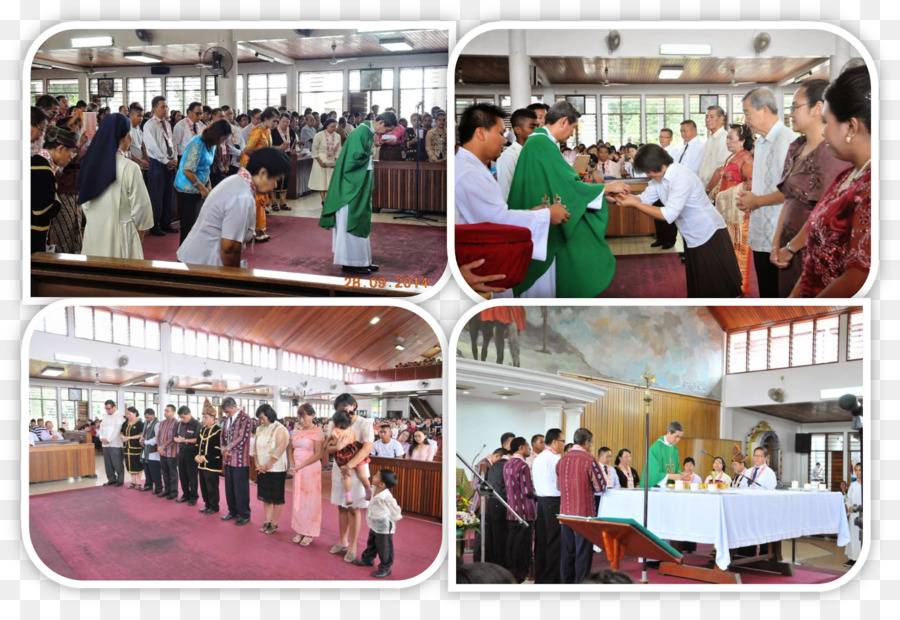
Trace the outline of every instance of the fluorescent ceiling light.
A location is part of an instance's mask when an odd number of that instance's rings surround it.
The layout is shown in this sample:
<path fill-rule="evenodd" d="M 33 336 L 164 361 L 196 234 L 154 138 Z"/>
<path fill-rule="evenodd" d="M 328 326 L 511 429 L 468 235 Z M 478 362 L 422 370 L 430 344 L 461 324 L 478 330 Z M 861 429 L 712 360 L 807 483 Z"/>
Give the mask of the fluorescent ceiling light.
<path fill-rule="evenodd" d="M 464 396 L 465 395 L 468 395 L 469 393 L 469 391 L 463 391 Z"/>
<path fill-rule="evenodd" d="M 664 55 L 693 56 L 708 56 L 712 54 L 712 46 L 708 44 L 660 44 L 659 49 L 659 54 Z"/>
<path fill-rule="evenodd" d="M 378 318 L 377 316 L 370 320 L 370 324 L 373 325 L 377 324 L 381 320 L 379 316 Z"/>
<path fill-rule="evenodd" d="M 213 383 L 207 382 L 202 382 L 194 384 L 190 387 L 195 388 L 200 388 L 211 387 Z"/>
<path fill-rule="evenodd" d="M 679 79 L 683 72 L 683 67 L 663 67 L 659 69 L 658 79 Z"/>
<path fill-rule="evenodd" d="M 53 356 L 56 361 L 73 363 L 84 364 L 88 365 L 91 364 L 91 358 L 83 356 L 74 355 L 61 353 L 57 353 Z"/>
<path fill-rule="evenodd" d="M 75 38 L 71 39 L 72 48 L 88 48 L 111 47 L 113 44 L 113 38 L 107 34 L 102 36 Z"/>
<path fill-rule="evenodd" d="M 51 69 L 54 68 L 50 65 L 38 62 L 32 62 L 31 64 L 32 68 L 41 69 Z"/>
<path fill-rule="evenodd" d="M 399 344 L 395 346 L 395 350 L 396 349 L 400 351 L 406 350 L 405 349 L 405 347 Z"/>
<path fill-rule="evenodd" d="M 265 54 L 259 52 L 255 52 L 255 56 L 260 60 L 266 61 L 267 62 L 274 63 L 275 59 L 272 57 Z"/>
<path fill-rule="evenodd" d="M 65 369 L 61 367 L 48 366 L 44 368 L 41 372 L 41 376 L 52 377 L 57 377 L 65 373 Z"/>
<path fill-rule="evenodd" d="M 162 58 L 144 53 L 145 52 L 124 52 L 123 57 L 127 60 L 131 60 L 141 62 L 148 64 L 162 63 Z"/>
<path fill-rule="evenodd" d="M 388 38 L 379 40 L 380 45 L 391 52 L 406 51 L 410 51 L 414 48 L 404 38 L 400 37 L 401 38 Z"/>
<path fill-rule="evenodd" d="M 820 400 L 836 400 L 846 394 L 852 394 L 858 397 L 863 396 L 863 388 L 860 386 L 858 387 L 839 388 L 821 389 L 819 396 Z"/>

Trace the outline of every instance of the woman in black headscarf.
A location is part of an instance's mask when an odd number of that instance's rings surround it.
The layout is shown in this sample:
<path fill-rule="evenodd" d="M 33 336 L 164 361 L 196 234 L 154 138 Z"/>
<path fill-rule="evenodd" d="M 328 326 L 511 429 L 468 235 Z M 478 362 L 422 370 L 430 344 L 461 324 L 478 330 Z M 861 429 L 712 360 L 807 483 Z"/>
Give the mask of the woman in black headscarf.
<path fill-rule="evenodd" d="M 78 203 L 82 205 L 87 223 L 85 230 L 82 251 L 84 255 L 143 259 L 142 241 L 144 232 L 153 226 L 152 205 L 138 165 L 127 157 L 130 144 L 130 122 L 127 116 L 117 113 L 108 115 L 101 124 L 83 160 L 77 181 Z"/>

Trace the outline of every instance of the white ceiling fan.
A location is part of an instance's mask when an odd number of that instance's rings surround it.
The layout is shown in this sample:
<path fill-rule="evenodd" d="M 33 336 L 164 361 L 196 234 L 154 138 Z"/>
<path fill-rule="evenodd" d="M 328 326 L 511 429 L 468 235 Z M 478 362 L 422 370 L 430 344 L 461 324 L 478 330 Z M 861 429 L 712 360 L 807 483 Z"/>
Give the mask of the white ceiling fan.
<path fill-rule="evenodd" d="M 736 82 L 736 69 L 732 67 L 731 72 L 731 79 L 730 86 L 734 87 L 747 85 L 754 84 L 754 82 Z"/>
<path fill-rule="evenodd" d="M 329 62 L 332 66 L 343 62 L 353 60 L 357 60 L 357 58 L 343 58 L 339 59 L 336 57 L 336 53 L 337 43 L 333 41 L 331 46 L 332 52 L 332 56 Z"/>
<path fill-rule="evenodd" d="M 617 86 L 625 86 L 628 84 L 620 83 L 611 83 L 609 80 L 609 75 L 608 64 L 604 68 L 604 79 L 601 85 L 602 87 Z"/>
<path fill-rule="evenodd" d="M 90 67 L 83 72 L 89 76 L 99 75 L 104 76 L 108 74 L 113 74 L 117 72 L 115 69 L 110 71 L 101 69 L 95 69 L 93 66 L 93 57 L 92 54 L 89 58 L 90 63 Z"/>

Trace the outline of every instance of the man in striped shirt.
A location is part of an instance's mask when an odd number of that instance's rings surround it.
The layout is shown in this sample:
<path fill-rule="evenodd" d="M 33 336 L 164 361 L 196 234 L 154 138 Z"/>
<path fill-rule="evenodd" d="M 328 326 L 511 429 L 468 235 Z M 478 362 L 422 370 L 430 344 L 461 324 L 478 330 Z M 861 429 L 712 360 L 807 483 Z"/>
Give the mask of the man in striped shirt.
<path fill-rule="evenodd" d="M 592 454 L 592 432 L 585 428 L 579 428 L 574 435 L 572 448 L 562 456 L 557 465 L 558 486 L 561 494 L 560 505 L 560 515 L 591 517 L 596 516 L 594 493 L 602 493 L 606 488 L 597 463 Z M 593 549 L 592 543 L 565 525 L 560 525 L 561 550 L 560 569 L 562 583 L 582 583 L 590 572 Z"/>
<path fill-rule="evenodd" d="M 225 490 L 228 513 L 222 517 L 223 522 L 236 519 L 235 525 L 244 525 L 250 522 L 249 462 L 250 438 L 252 431 L 250 416 L 242 410 L 239 411 L 235 399 L 227 396 L 222 402 L 222 409 L 226 416 L 221 435 L 222 454 L 225 466 Z"/>
<path fill-rule="evenodd" d="M 508 528 L 507 539 L 507 562 L 518 583 L 524 582 L 528 574 L 532 555 L 532 548 L 536 508 L 534 487 L 530 468 L 526 460 L 531 451 L 527 440 L 523 437 L 516 437 L 510 443 L 511 458 L 504 465 L 503 474 L 508 504 L 527 524 L 520 523 L 511 511 L 507 511 Z"/>
<path fill-rule="evenodd" d="M 157 447 L 160 458 L 160 466 L 163 489 L 156 495 L 172 500 L 178 499 L 178 471 L 177 466 L 178 444 L 173 441 L 179 423 L 175 416 L 175 405 L 169 404 L 164 409 L 164 419 L 160 424 L 157 433 Z"/>

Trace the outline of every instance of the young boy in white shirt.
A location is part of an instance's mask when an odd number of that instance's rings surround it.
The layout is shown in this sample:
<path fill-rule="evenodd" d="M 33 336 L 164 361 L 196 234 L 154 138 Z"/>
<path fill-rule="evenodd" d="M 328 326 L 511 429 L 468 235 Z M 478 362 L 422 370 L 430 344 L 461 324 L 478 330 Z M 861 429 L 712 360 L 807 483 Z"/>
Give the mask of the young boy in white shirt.
<path fill-rule="evenodd" d="M 393 535 L 396 530 L 396 522 L 402 518 L 400 507 L 389 491 L 397 485 L 397 473 L 386 469 L 382 469 L 374 474 L 371 479 L 373 494 L 368 506 L 366 514 L 366 519 L 369 530 L 367 545 L 359 560 L 354 560 L 353 565 L 373 567 L 376 554 L 380 560 L 378 569 L 371 575 L 376 578 L 384 578 L 391 575 L 391 568 L 394 559 L 393 544 Z"/>

